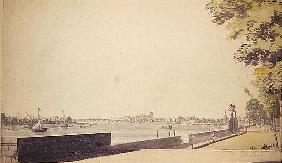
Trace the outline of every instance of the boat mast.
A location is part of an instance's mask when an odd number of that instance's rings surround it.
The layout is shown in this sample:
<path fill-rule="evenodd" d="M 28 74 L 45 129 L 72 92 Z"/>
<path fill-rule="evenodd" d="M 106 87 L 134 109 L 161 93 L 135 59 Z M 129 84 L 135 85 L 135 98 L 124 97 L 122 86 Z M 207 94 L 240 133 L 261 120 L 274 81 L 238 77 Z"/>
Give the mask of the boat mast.
<path fill-rule="evenodd" d="M 38 122 L 40 119 L 40 107 L 38 107 Z"/>
<path fill-rule="evenodd" d="M 39 129 L 43 128 L 42 127 L 40 117 L 40 107 L 38 107 L 38 119 Z"/>

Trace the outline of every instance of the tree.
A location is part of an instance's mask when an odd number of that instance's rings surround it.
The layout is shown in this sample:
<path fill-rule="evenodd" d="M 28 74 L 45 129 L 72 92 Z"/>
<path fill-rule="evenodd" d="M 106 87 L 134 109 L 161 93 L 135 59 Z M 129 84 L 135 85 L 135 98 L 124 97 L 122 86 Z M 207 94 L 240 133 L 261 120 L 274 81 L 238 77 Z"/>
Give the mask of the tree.
<path fill-rule="evenodd" d="M 246 114 L 249 121 L 249 124 L 255 125 L 259 125 L 261 126 L 266 121 L 267 117 L 265 110 L 262 108 L 264 108 L 263 104 L 261 104 L 258 100 L 253 98 L 254 99 L 249 100 L 246 105 Z"/>
<path fill-rule="evenodd" d="M 270 68 L 266 66 L 261 68 L 257 68 L 255 72 L 256 78 L 254 82 L 253 80 L 253 84 L 259 88 L 258 90 L 259 94 L 258 96 L 262 101 L 263 102 L 270 118 L 279 118 L 279 113 L 280 115 L 279 108 L 279 101 L 276 94 L 273 91 L 277 90 L 281 84 L 282 74 L 282 73 L 276 73 L 279 71 L 274 69 L 281 69 L 282 69 L 281 65 L 282 65 L 280 62 L 279 65 L 275 66 L 273 71 L 273 68 Z"/>
<path fill-rule="evenodd" d="M 234 59 L 238 62 L 244 63 L 247 66 L 255 66 L 256 68 L 254 74 L 256 75 L 256 79 L 253 83 L 258 89 L 259 97 L 266 107 L 269 112 L 275 114 L 275 117 L 279 117 L 279 105 L 273 105 L 279 98 L 281 106 L 282 100 L 281 94 L 282 88 L 282 11 L 282 2 L 277 1 L 253 0 L 213 0 L 208 3 L 206 7 L 209 11 L 212 17 L 212 22 L 213 22 L 219 25 L 223 25 L 231 32 L 227 35 L 229 39 L 241 39 L 245 40 L 234 54 Z M 274 111 L 278 109 L 278 112 Z"/>

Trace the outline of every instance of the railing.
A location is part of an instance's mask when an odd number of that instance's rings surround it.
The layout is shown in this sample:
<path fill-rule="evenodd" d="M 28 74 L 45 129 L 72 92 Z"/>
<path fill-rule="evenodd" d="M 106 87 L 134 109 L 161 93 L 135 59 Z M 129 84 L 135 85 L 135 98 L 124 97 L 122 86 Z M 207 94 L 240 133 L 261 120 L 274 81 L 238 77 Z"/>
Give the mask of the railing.
<path fill-rule="evenodd" d="M 1 146 L 17 146 L 17 143 L 1 143 Z"/>
<path fill-rule="evenodd" d="M 191 144 L 195 144 L 203 142 L 215 140 L 215 139 L 223 137 L 230 136 L 231 133 L 227 130 L 218 130 L 220 131 L 215 131 L 200 133 L 192 134 L 188 135 L 189 139 L 189 141 Z"/>
<path fill-rule="evenodd" d="M 1 156 L 0 160 L 4 162 L 17 162 L 17 143 L 13 143 L 3 142 L 1 144 Z"/>

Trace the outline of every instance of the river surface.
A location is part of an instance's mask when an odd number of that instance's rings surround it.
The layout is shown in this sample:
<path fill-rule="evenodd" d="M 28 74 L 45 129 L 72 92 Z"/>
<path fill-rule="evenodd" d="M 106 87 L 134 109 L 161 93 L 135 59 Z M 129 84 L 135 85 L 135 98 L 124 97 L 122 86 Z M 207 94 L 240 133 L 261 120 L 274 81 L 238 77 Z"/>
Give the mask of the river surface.
<path fill-rule="evenodd" d="M 173 125 L 173 129 L 167 129 L 162 127 L 167 125 L 155 124 L 134 124 L 116 123 L 113 124 L 99 124 L 91 126 L 87 126 L 82 128 L 79 126 L 68 127 L 68 128 L 57 127 L 50 125 L 44 125 L 49 128 L 47 132 L 39 133 L 34 133 L 29 129 L 20 127 L 16 127 L 7 129 L 3 128 L 2 131 L 2 142 L 16 142 L 16 138 L 39 136 L 55 136 L 75 134 L 87 134 L 103 132 L 110 132 L 112 136 L 111 144 L 113 145 L 117 144 L 137 141 L 153 139 L 157 139 L 157 130 L 158 132 L 158 138 L 161 138 L 170 136 L 174 136 L 174 130 L 176 136 L 182 136 L 183 141 L 186 142 L 188 141 L 188 134 L 195 133 L 204 132 L 217 129 L 216 127 L 209 125 Z"/>
<path fill-rule="evenodd" d="M 30 137 L 53 136 L 67 135 L 86 134 L 110 132 L 111 134 L 111 145 L 113 145 L 131 142 L 161 138 L 172 136 L 180 136 L 184 142 L 188 142 L 188 135 L 192 133 L 197 133 L 210 131 L 215 130 L 221 129 L 223 128 L 218 126 L 204 125 L 184 125 L 176 124 L 172 126 L 172 129 L 167 129 L 168 126 L 164 124 L 151 124 L 113 123 L 104 123 L 90 126 L 86 126 L 80 127 L 78 125 L 66 128 L 63 128 L 59 126 L 51 125 L 44 125 L 49 129 L 45 132 L 39 133 L 33 133 L 30 129 L 19 126 L 9 126 L 11 127 L 3 126 L 1 129 L 1 143 L 16 143 L 18 138 Z M 16 150 L 17 146 L 1 146 L 1 157 L 0 162 L 11 163 L 17 163 Z"/>

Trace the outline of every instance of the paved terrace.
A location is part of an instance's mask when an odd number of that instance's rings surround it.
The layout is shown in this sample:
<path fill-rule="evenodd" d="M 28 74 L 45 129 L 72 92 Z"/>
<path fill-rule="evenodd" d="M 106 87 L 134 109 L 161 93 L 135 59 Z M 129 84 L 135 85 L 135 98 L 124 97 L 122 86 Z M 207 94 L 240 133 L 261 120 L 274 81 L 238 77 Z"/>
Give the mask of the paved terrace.
<path fill-rule="evenodd" d="M 178 149 L 158 150 L 154 150 L 143 150 L 134 152 L 115 155 L 104 157 L 100 157 L 91 159 L 81 160 L 76 163 L 112 163 L 114 162 L 123 163 L 178 163 L 197 162 L 195 163 L 202 162 L 214 163 L 227 162 L 279 162 L 281 159 L 280 152 L 278 151 L 246 150 L 216 150 L 194 149 L 195 150 L 189 149 Z"/>

